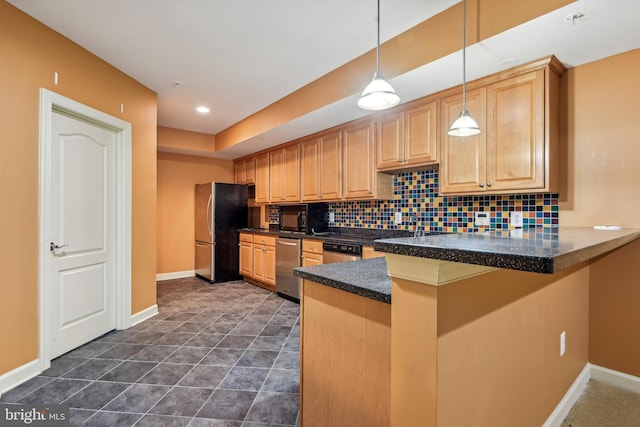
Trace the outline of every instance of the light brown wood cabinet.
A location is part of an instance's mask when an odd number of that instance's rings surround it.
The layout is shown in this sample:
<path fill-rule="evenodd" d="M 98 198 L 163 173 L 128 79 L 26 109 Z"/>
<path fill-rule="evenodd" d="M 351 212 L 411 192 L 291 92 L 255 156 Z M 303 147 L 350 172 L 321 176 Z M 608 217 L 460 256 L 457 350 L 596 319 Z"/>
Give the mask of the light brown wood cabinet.
<path fill-rule="evenodd" d="M 255 203 L 259 204 L 269 203 L 270 172 L 269 165 L 269 153 L 263 153 L 263 154 L 256 156 L 255 177 Z"/>
<path fill-rule="evenodd" d="M 376 144 L 377 158 L 377 170 L 382 171 L 396 171 L 406 169 L 413 169 L 438 163 L 437 112 L 438 102 L 430 98 L 410 107 L 382 116 L 377 121 L 377 140 Z"/>
<path fill-rule="evenodd" d="M 240 274 L 244 276 L 247 281 L 272 291 L 276 290 L 275 289 L 276 259 L 276 241 L 275 237 L 249 233 L 240 233 L 240 242 L 239 246 L 240 254 Z"/>
<path fill-rule="evenodd" d="M 374 258 L 385 257 L 384 252 L 375 251 L 373 247 L 374 246 L 369 246 L 367 245 L 362 247 L 362 258 L 365 259 L 370 259 Z"/>
<path fill-rule="evenodd" d="M 342 182 L 341 173 L 342 169 L 341 136 L 341 131 L 335 131 L 300 142 L 300 160 L 301 171 L 300 176 L 301 200 L 308 202 L 316 201 L 339 200 L 342 194 Z"/>
<path fill-rule="evenodd" d="M 463 107 L 461 94 L 444 97 L 441 102 L 442 115 L 441 128 L 443 156 L 440 169 L 440 194 L 517 193 L 537 191 L 548 192 L 558 192 L 559 120 L 559 79 L 565 68 L 552 56 L 535 64 L 517 74 L 488 83 L 467 92 L 467 108 L 483 130 L 480 135 L 461 138 L 448 136 L 447 131 Z"/>
<path fill-rule="evenodd" d="M 299 143 L 269 152 L 270 160 L 270 168 L 269 197 L 270 203 L 293 202 L 300 201 L 300 148 Z"/>
<path fill-rule="evenodd" d="M 343 193 L 343 199 L 361 199 L 392 198 L 392 176 L 378 173 L 375 166 L 375 123 L 372 119 L 356 122 L 345 127 L 342 132 L 343 171 L 342 175 Z"/>
<path fill-rule="evenodd" d="M 323 264 L 323 246 L 322 241 L 311 239 L 303 239 L 302 244 L 302 249 L 303 253 L 302 258 L 302 266 L 306 266 L 319 265 Z"/>
<path fill-rule="evenodd" d="M 234 162 L 234 182 L 237 184 L 255 184 L 255 165 L 256 161 L 255 157 L 250 157 L 250 158 L 238 160 Z"/>

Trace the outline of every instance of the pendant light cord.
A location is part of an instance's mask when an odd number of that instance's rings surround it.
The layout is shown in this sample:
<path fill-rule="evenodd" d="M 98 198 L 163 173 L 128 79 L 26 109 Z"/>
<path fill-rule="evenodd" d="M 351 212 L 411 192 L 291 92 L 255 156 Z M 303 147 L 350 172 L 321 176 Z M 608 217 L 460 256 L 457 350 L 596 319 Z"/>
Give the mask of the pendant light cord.
<path fill-rule="evenodd" d="M 379 74 L 380 72 L 380 0 L 377 0 L 377 38 L 376 59 L 376 73 Z"/>
<path fill-rule="evenodd" d="M 462 33 L 463 43 L 463 48 L 462 52 L 463 60 L 463 111 L 467 111 L 466 104 L 466 0 L 463 0 L 463 29 Z"/>

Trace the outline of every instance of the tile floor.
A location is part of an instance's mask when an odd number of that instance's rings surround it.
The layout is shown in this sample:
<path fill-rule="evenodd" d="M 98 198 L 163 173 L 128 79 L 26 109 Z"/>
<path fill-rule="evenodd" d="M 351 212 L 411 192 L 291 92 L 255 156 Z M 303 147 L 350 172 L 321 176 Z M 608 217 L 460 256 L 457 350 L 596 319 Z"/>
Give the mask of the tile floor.
<path fill-rule="evenodd" d="M 127 330 L 111 332 L 54 360 L 49 370 L 4 394 L 0 401 L 13 403 L 66 404 L 70 405 L 71 425 L 104 426 L 199 426 L 238 427 L 295 426 L 298 422 L 299 388 L 299 306 L 272 293 L 242 281 L 237 281 L 211 285 L 195 278 L 158 282 L 158 315 Z"/>

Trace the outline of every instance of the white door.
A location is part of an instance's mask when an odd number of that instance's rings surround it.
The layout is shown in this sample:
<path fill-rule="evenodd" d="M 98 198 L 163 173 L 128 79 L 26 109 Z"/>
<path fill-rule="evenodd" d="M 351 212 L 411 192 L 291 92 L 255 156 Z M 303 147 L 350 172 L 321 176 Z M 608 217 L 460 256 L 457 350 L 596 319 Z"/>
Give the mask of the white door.
<path fill-rule="evenodd" d="M 115 131 L 55 110 L 52 119 L 50 195 L 51 199 L 50 217 L 46 219 L 50 243 L 49 260 L 45 283 L 49 290 L 48 313 L 48 333 L 51 359 L 116 328 L 115 281 L 116 203 L 116 147 L 117 136 Z"/>

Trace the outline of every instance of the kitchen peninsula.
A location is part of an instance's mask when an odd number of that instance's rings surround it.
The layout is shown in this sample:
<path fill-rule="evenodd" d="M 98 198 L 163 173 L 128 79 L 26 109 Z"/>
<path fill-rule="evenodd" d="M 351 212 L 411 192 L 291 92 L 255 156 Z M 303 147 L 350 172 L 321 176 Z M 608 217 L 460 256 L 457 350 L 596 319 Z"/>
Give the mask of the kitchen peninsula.
<path fill-rule="evenodd" d="M 302 380 L 302 423 L 308 427 L 327 422 L 331 425 L 454 426 L 465 425 L 505 425 L 540 426 L 546 422 L 590 361 L 588 349 L 590 261 L 639 238 L 640 230 L 596 230 L 584 227 L 562 227 L 551 231 L 537 232 L 505 231 L 437 235 L 376 241 L 374 249 L 385 252 L 386 260 L 373 260 L 296 269 L 296 274 L 302 278 Z"/>

